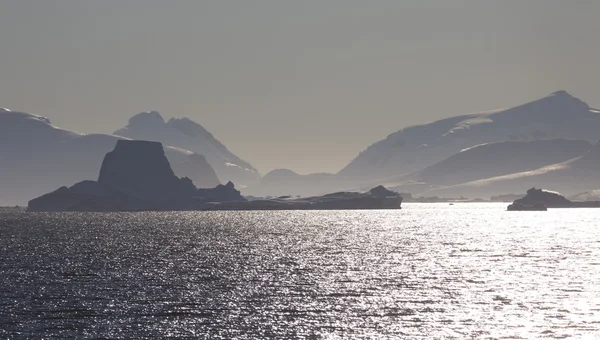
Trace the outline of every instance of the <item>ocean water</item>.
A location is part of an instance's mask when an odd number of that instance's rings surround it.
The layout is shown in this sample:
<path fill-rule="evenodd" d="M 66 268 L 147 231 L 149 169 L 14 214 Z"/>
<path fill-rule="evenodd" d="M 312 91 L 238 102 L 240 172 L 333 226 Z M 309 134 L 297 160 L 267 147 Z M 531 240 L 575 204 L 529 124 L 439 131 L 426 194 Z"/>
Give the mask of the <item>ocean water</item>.
<path fill-rule="evenodd" d="M 104 214 L 58 213 L 46 214 L 0 213 L 0 339 L 96 338 L 249 339 L 271 338 L 290 339 L 556 339 L 600 338 L 600 209 L 556 209 L 545 212 L 505 212 L 506 204 L 405 204 L 402 211 L 350 211 L 119 213 Z"/>

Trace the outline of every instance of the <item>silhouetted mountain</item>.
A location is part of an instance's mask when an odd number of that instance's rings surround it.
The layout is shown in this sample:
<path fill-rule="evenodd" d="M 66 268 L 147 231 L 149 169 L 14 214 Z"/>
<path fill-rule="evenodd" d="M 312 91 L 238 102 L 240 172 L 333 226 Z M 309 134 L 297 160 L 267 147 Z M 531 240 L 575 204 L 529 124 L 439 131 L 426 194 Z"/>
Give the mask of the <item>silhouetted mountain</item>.
<path fill-rule="evenodd" d="M 600 111 L 592 109 L 585 103 L 564 91 L 558 91 L 544 98 L 510 109 L 459 116 L 440 120 L 427 124 L 405 128 L 370 146 L 338 173 L 344 176 L 370 178 L 375 179 L 411 173 L 425 168 L 443 160 L 467 148 L 486 143 L 512 141 L 527 141 L 549 139 L 567 139 L 584 140 L 595 143 L 600 129 Z"/>
<path fill-rule="evenodd" d="M 541 187 L 560 192 L 565 195 L 572 195 L 600 187 L 600 142 L 582 156 L 564 162 L 546 166 L 533 170 L 479 180 L 447 187 L 426 191 L 425 195 L 453 196 L 458 194 L 469 197 L 486 197 L 492 194 L 504 194 L 518 192 L 530 187 Z"/>
<path fill-rule="evenodd" d="M 159 141 L 166 145 L 182 148 L 203 155 L 222 181 L 226 182 L 231 180 L 242 185 L 253 183 L 261 177 L 255 168 L 229 151 L 221 142 L 214 138 L 212 134 L 206 130 L 202 126 L 187 118 L 177 119 L 173 118 L 166 122 L 157 111 L 138 113 L 130 119 L 127 126 L 114 132 L 115 135 L 141 140 Z"/>
<path fill-rule="evenodd" d="M 98 134 L 85 135 L 53 126 L 48 118 L 0 108 L 0 205 L 23 204 L 32 198 L 59 186 L 68 185 L 97 176 L 104 155 L 115 147 L 118 140 L 125 138 L 112 135 Z M 172 167 L 177 175 L 191 178 L 198 187 L 214 187 L 219 181 L 210 165 L 200 156 L 183 149 L 168 147 L 165 150 Z"/>
<path fill-rule="evenodd" d="M 162 144 L 158 142 L 127 140 L 119 140 L 114 149 L 104 157 L 97 182 L 89 181 L 79 182 L 70 188 L 62 187 L 50 193 L 34 199 L 29 202 L 28 211 L 119 211 L 142 210 L 193 210 L 206 208 L 208 203 L 213 201 L 217 197 L 219 202 L 232 201 L 246 201 L 230 182 L 227 186 L 219 185 L 213 189 L 197 189 L 189 178 L 178 178 L 174 173 L 165 155 Z"/>
<path fill-rule="evenodd" d="M 158 142 L 140 141 L 129 141 L 119 140 L 113 151 L 107 153 L 103 160 L 98 179 L 99 184 L 112 187 L 131 196 L 136 196 L 154 202 L 167 202 L 179 197 L 193 197 L 197 190 L 190 179 L 184 178 L 178 178 L 174 173 L 165 155 L 162 144 Z"/>

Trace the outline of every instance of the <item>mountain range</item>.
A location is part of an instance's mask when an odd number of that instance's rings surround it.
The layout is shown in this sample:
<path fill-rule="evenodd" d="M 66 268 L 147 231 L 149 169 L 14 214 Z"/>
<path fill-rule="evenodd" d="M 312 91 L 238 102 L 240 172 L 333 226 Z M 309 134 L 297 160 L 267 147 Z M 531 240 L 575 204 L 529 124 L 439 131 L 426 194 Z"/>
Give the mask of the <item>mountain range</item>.
<path fill-rule="evenodd" d="M 563 139 L 584 140 L 595 144 L 600 138 L 600 111 L 590 108 L 587 104 L 564 91 L 559 91 L 540 99 L 512 108 L 458 116 L 440 120 L 427 124 L 408 127 L 391 134 L 386 138 L 368 147 L 339 172 L 339 175 L 374 179 L 411 173 L 425 168 L 473 146 L 487 143 L 511 141 L 527 141 L 547 139 Z"/>
<path fill-rule="evenodd" d="M 127 138 L 106 134 L 83 134 L 54 126 L 48 118 L 27 113 L 13 111 L 6 109 L 0 109 L 0 205 L 23 204 L 33 198 L 60 186 L 68 186 L 83 180 L 97 177 L 102 160 L 106 154 L 114 148 L 118 140 Z M 217 186 L 220 182 L 215 172 L 202 155 L 178 147 L 166 147 L 165 153 L 177 176 L 190 178 L 196 186 L 205 188 Z"/>
<path fill-rule="evenodd" d="M 426 124 L 408 127 L 391 134 L 386 138 L 371 145 L 336 174 L 321 174 L 299 175 L 290 170 L 281 169 L 266 175 L 258 186 L 249 188 L 251 193 L 276 195 L 296 193 L 317 194 L 331 189 L 364 190 L 379 184 L 389 186 L 398 191 L 419 195 L 442 195 L 446 197 L 472 196 L 488 198 L 492 195 L 525 191 L 528 185 L 523 181 L 515 184 L 513 189 L 507 191 L 507 187 L 488 185 L 476 181 L 530 171 L 577 158 L 590 151 L 600 138 L 600 112 L 565 91 L 557 91 L 547 96 L 516 107 L 447 118 Z M 600 187 L 600 183 L 593 182 L 588 185 Z M 511 179 L 504 179 L 505 184 Z"/>
<path fill-rule="evenodd" d="M 191 178 L 197 187 L 212 187 L 221 182 L 234 181 L 245 195 L 264 196 L 278 196 L 289 195 L 312 196 L 340 190 L 361 191 L 382 184 L 399 191 L 425 196 L 486 198 L 492 195 L 522 193 L 532 185 L 562 192 L 566 195 L 574 195 L 586 191 L 593 193 L 600 187 L 600 150 L 600 112 L 564 91 L 557 91 L 548 96 L 511 108 L 457 116 L 401 129 L 368 147 L 336 174 L 321 173 L 302 175 L 288 169 L 273 170 L 262 177 L 250 163 L 237 156 L 199 124 L 187 118 L 172 118 L 167 121 L 156 111 L 143 112 L 132 117 L 126 126 L 110 134 L 84 134 L 53 126 L 48 118 L 0 108 L 0 205 L 22 203 L 60 185 L 69 185 L 88 178 L 94 178 L 104 155 L 121 139 L 149 140 L 161 142 L 176 175 Z"/>
<path fill-rule="evenodd" d="M 138 140 L 158 141 L 165 145 L 179 147 L 203 155 L 216 172 L 222 182 L 232 181 L 242 187 L 255 182 L 261 177 L 254 167 L 231 152 L 209 132 L 199 124 L 187 118 L 172 118 L 167 121 L 156 110 L 137 114 L 129 119 L 128 125 L 114 132 L 116 135 Z"/>

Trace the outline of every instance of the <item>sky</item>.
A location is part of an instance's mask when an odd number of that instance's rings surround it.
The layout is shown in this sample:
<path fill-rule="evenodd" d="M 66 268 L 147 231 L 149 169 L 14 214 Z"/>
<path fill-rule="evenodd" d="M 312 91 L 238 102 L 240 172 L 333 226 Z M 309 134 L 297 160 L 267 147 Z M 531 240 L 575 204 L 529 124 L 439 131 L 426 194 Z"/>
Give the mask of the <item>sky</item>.
<path fill-rule="evenodd" d="M 251 163 L 263 174 L 275 168 L 289 168 L 300 173 L 337 172 L 369 145 L 402 128 L 450 116 L 518 105 L 563 89 L 594 107 L 600 107 L 600 1 L 594 0 L 436 0 L 251 0 L 125 0 L 0 0 L 0 107 L 42 115 L 50 118 L 55 125 L 87 133 L 110 133 L 125 125 L 132 114 L 156 109 L 165 117 L 189 117 L 202 125 L 236 154 Z"/>

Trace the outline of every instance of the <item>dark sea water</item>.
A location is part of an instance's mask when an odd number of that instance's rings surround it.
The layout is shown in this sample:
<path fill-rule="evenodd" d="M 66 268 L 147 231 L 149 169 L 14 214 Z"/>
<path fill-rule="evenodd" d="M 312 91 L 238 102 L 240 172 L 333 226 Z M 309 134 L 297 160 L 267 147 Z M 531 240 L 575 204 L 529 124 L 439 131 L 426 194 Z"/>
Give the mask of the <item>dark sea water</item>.
<path fill-rule="evenodd" d="M 505 204 L 405 204 L 402 211 L 214 212 L 85 214 L 77 213 L 32 214 L 22 213 L 0 213 L 0 339 L 90 338 L 257 339 L 263 338 L 298 339 L 463 339 L 600 338 L 600 209 L 557 209 L 546 212 L 505 212 Z"/>

